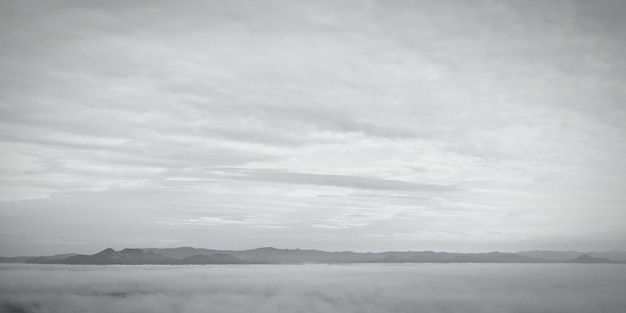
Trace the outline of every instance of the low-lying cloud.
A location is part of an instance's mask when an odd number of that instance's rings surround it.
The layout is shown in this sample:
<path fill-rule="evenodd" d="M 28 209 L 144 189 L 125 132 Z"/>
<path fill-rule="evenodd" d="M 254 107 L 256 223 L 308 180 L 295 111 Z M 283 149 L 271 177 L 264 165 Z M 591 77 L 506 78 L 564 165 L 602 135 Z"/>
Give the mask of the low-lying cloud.
<path fill-rule="evenodd" d="M 374 312 L 569 312 L 623 312 L 626 307 L 623 291 L 626 287 L 626 272 L 621 265 L 448 264 L 400 265 L 309 265 L 225 266 L 90 266 L 6 265 L 0 266 L 0 312 L 65 312 L 125 312 Z"/>

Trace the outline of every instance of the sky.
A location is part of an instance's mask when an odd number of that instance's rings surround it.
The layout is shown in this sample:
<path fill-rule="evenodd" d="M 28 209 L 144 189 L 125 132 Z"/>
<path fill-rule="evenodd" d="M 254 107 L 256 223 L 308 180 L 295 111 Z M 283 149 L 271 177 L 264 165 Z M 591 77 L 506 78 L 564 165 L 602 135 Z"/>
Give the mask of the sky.
<path fill-rule="evenodd" d="M 247 249 L 266 246 L 337 251 L 425 250 L 471 252 L 541 249 L 597 251 L 626 248 L 626 32 L 626 2 L 617 0 L 583 1 L 399 1 L 338 0 L 130 1 L 60 0 L 38 1 L 5 0 L 0 3 L 0 255 L 38 255 L 71 252 L 94 253 L 105 248 L 189 246 L 222 249 Z"/>

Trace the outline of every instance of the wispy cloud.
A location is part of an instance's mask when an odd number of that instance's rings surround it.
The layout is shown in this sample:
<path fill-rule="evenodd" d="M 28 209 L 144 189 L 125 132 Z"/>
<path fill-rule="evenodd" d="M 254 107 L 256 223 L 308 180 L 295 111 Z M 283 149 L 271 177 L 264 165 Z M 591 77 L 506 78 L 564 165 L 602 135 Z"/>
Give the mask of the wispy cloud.
<path fill-rule="evenodd" d="M 241 169 L 220 167 L 221 177 L 228 179 L 271 182 L 278 183 L 302 185 L 314 185 L 355 189 L 370 190 L 409 191 L 418 192 L 422 191 L 429 192 L 453 192 L 460 189 L 456 186 L 451 186 L 396 180 L 358 176 L 305 173 L 265 169 Z M 179 177 L 172 180 L 179 182 L 202 182 L 201 179 Z M 225 175 L 223 171 L 235 173 Z"/>
<path fill-rule="evenodd" d="M 430 242 L 437 234 L 429 225 L 460 229 L 470 235 L 497 228 L 523 250 L 554 236 L 552 229 L 557 222 L 563 246 L 586 242 L 580 250 L 623 247 L 624 228 L 613 221 L 623 219 L 626 143 L 625 74 L 624 3 L 620 1 L 489 2 L 427 1 L 411 2 L 211 1 L 102 2 L 57 0 L 38 3 L 10 0 L 0 2 L 0 214 L 21 220 L 16 225 L 0 222 L 1 226 L 26 241 L 40 218 L 52 223 L 44 237 L 66 236 L 56 232 L 79 220 L 58 213 L 60 206 L 117 212 L 116 205 L 132 211 L 147 207 L 144 221 L 157 217 L 176 220 L 227 219 L 233 209 L 213 205 L 228 200 L 241 216 L 269 215 L 307 230 L 313 225 L 327 225 L 355 231 L 345 238 L 345 249 L 359 244 L 358 221 L 330 224 L 331 214 L 350 214 L 350 207 L 395 212 L 397 205 L 431 212 L 386 220 L 388 233 L 410 233 L 409 228 L 431 230 Z M 247 224 L 230 224 L 242 238 L 280 238 L 285 233 L 259 233 Z M 503 242 L 501 236 L 458 237 L 459 245 Z M 15 213 L 16 207 L 35 208 L 43 217 Z M 107 201 L 108 197 L 123 194 L 126 202 Z M 106 200 L 110 208 L 93 204 L 93 199 Z M 0 243 L 19 248 L 19 239 L 4 242 Z M 187 233 L 175 240 L 198 241 Z M 466 212 L 452 221 L 451 210 Z M 322 235 L 306 242 L 326 242 Z M 581 228 L 589 235 L 580 239 Z M 425 243 L 414 241 L 407 248 Z M 588 247 L 594 241 L 603 247 Z"/>

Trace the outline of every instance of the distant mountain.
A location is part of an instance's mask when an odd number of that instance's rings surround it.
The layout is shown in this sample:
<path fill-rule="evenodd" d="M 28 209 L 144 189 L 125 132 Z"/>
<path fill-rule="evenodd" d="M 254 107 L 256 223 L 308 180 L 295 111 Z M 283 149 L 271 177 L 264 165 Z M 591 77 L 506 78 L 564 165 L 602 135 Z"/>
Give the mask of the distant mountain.
<path fill-rule="evenodd" d="M 593 257 L 587 254 L 585 254 L 568 261 L 571 263 L 614 263 L 610 259 Z"/>
<path fill-rule="evenodd" d="M 622 262 L 626 262 L 626 251 L 616 250 L 610 250 L 612 251 L 600 252 L 589 252 L 588 254 L 593 257 L 605 258 L 616 261 Z"/>
<path fill-rule="evenodd" d="M 280 249 L 269 247 L 241 251 L 200 249 L 185 247 L 180 248 L 154 249 L 145 249 L 172 257 L 186 257 L 192 255 L 202 255 L 227 254 L 237 258 L 247 263 L 256 264 L 282 264 L 305 263 L 549 263 L 554 261 L 538 258 L 534 258 L 513 253 L 503 253 L 497 252 L 468 254 L 425 251 L 395 251 L 375 253 L 337 252 L 331 252 L 315 250 L 287 249 Z"/>
<path fill-rule="evenodd" d="M 243 261 L 227 254 L 220 254 L 216 253 L 208 255 L 199 254 L 179 259 L 169 257 L 151 250 L 145 251 L 141 249 L 124 249 L 120 251 L 116 251 L 110 248 L 108 248 L 92 255 L 73 255 L 63 259 L 54 259 L 46 257 L 38 257 L 32 258 L 26 261 L 27 263 L 50 264 L 74 264 L 97 265 L 122 264 L 125 265 L 150 264 L 172 265 L 181 264 L 243 264 Z"/>
<path fill-rule="evenodd" d="M 78 255 L 79 254 L 71 253 L 67 253 L 65 254 L 60 254 L 49 256 L 47 256 L 45 257 L 51 259 L 56 260 L 60 260 L 65 259 L 69 257 Z"/>
<path fill-rule="evenodd" d="M 626 263 L 626 261 L 612 259 L 602 256 L 607 253 L 587 253 L 571 251 L 526 251 L 515 253 L 492 252 L 488 253 L 456 253 L 425 251 L 393 251 L 374 253 L 360 253 L 347 251 L 341 252 L 331 252 L 315 250 L 287 249 L 280 249 L 269 247 L 240 251 L 207 249 L 187 247 L 165 248 L 125 249 L 118 251 L 108 248 L 92 255 L 82 255 L 70 254 L 40 257 L 24 257 L 0 258 L 0 263 L 72 264 L 88 264 L 97 265 L 120 264 L 128 265 L 145 264 L 179 265 L 188 264 L 290 264 L 313 263 Z M 611 255 L 619 255 L 620 251 L 610 251 Z"/>
<path fill-rule="evenodd" d="M 534 250 L 530 251 L 526 251 L 518 252 L 516 254 L 530 257 L 535 258 L 558 261 L 565 262 L 586 254 L 592 257 L 601 258 L 605 258 L 614 261 L 622 262 L 626 261 L 626 251 L 615 250 L 603 252 L 589 252 L 567 251 L 560 251 L 538 250 Z"/>
<path fill-rule="evenodd" d="M 157 253 L 170 258 L 177 259 L 181 259 L 192 256 L 197 255 L 210 255 L 220 253 L 228 253 L 223 251 L 215 250 L 201 248 L 185 247 L 179 247 L 177 248 L 164 248 L 160 249 L 156 248 L 143 248 L 142 250 L 146 252 L 152 252 Z"/>
<path fill-rule="evenodd" d="M 0 263 L 26 263 L 28 260 L 34 258 L 31 256 L 20 256 L 18 257 L 0 257 Z"/>
<path fill-rule="evenodd" d="M 124 249 L 120 251 L 116 251 L 110 248 L 104 250 L 93 255 L 72 255 L 68 257 L 59 259 L 44 257 L 33 258 L 27 261 L 29 263 L 58 264 L 99 264 L 103 265 L 110 264 L 171 264 L 178 261 L 150 251 L 145 253 L 140 249 Z"/>
<path fill-rule="evenodd" d="M 570 251 L 557 251 L 535 250 L 527 251 L 517 252 L 517 254 L 533 258 L 537 258 L 556 261 L 568 261 L 581 255 L 586 254 L 584 252 Z"/>
<path fill-rule="evenodd" d="M 198 254 L 181 259 L 177 264 L 197 265 L 216 264 L 243 264 L 243 261 L 232 256 L 227 254 L 220 254 L 206 255 Z"/>

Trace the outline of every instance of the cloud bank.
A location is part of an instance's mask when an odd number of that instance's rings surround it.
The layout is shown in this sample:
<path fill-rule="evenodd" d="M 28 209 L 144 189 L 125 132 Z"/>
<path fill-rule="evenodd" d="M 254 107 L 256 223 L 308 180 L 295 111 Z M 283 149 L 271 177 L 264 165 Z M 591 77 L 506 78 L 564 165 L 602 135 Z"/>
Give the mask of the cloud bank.
<path fill-rule="evenodd" d="M 596 312 L 621 313 L 626 307 L 626 301 L 623 297 L 626 279 L 622 265 L 590 265 L 450 264 L 444 265 L 427 264 L 423 265 L 365 265 L 227 266 L 34 266 L 0 265 L 0 309 L 9 313 L 26 312 L 33 313 L 54 312 L 75 313 L 179 312 L 183 313 L 204 312 L 329 312 L 336 313 L 359 312 L 453 312 L 510 313 L 533 312 L 576 313 Z"/>

